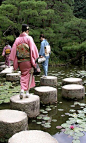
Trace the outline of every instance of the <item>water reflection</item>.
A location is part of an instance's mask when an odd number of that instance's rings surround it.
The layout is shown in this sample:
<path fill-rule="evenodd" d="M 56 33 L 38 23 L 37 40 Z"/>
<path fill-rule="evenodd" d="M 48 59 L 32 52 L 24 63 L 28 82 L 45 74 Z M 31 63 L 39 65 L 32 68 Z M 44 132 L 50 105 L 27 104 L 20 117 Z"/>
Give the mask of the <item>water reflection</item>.
<path fill-rule="evenodd" d="M 55 137 L 59 143 L 72 143 L 73 138 L 69 135 L 67 135 L 62 132 L 58 133 L 57 132 L 54 136 L 53 134 L 54 139 Z M 80 143 L 85 143 L 86 141 L 86 133 L 84 131 L 84 136 L 82 137 L 80 137 Z"/>

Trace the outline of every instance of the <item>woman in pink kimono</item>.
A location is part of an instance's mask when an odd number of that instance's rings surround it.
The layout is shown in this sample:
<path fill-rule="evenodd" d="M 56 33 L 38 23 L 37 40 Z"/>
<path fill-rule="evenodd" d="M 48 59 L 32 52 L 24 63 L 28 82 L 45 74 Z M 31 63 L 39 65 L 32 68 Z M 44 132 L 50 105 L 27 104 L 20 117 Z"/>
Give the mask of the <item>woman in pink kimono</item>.
<path fill-rule="evenodd" d="M 7 41 L 5 44 L 4 50 L 3 48 L 2 56 L 6 57 L 5 58 L 5 65 L 9 67 L 10 67 L 10 63 L 9 56 L 11 51 L 11 47 L 8 43 Z"/>
<path fill-rule="evenodd" d="M 35 62 L 35 61 L 39 56 L 37 48 L 34 42 L 32 37 L 28 35 L 29 33 L 29 26 L 27 24 L 23 24 L 22 27 L 22 32 L 18 38 L 17 37 L 12 47 L 12 50 L 10 56 L 10 60 L 14 61 L 13 62 L 13 66 L 15 71 L 19 66 L 19 68 L 21 72 L 21 76 L 20 81 L 21 87 L 20 98 L 21 100 L 24 96 L 24 91 L 26 91 L 26 97 L 29 97 L 29 89 L 35 86 L 35 80 L 33 75 L 31 81 L 30 80 L 30 76 L 31 76 L 30 72 L 32 68 L 32 67 L 36 67 L 37 66 Z M 16 54 L 16 50 L 18 46 L 18 45 L 22 44 L 23 43 L 27 44 L 30 48 L 30 60 L 25 61 L 21 62 L 19 62 L 19 61 Z M 31 82 L 30 84 L 30 88 L 29 86 L 29 82 Z"/>

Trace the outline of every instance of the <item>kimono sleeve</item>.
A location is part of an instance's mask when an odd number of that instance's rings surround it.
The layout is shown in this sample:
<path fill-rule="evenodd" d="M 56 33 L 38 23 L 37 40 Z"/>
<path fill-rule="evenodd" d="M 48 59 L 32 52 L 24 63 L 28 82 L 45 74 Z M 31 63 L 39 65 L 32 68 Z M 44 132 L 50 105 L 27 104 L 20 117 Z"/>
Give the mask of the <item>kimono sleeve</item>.
<path fill-rule="evenodd" d="M 30 51 L 31 63 L 33 67 L 37 67 L 36 66 L 35 60 L 39 57 L 38 50 L 34 42 L 32 37 L 30 37 L 29 45 L 30 47 Z"/>

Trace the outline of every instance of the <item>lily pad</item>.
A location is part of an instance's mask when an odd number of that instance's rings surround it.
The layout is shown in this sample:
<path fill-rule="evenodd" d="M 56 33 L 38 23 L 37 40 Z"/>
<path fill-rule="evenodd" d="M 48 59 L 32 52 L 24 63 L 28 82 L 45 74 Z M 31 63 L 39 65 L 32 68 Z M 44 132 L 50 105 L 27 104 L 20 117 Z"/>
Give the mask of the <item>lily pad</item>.
<path fill-rule="evenodd" d="M 56 126 L 57 129 L 62 129 L 62 126 Z"/>
<path fill-rule="evenodd" d="M 38 122 L 36 123 L 40 125 L 41 123 L 42 122 Z"/>
<path fill-rule="evenodd" d="M 44 114 L 48 114 L 48 112 L 46 111 L 41 112 Z"/>
<path fill-rule="evenodd" d="M 80 143 L 80 140 L 73 140 L 72 143 Z"/>
<path fill-rule="evenodd" d="M 47 108 L 44 110 L 49 111 L 51 110 L 51 108 Z"/>
<path fill-rule="evenodd" d="M 42 117 L 40 116 L 38 116 L 37 119 L 42 119 Z"/>
<path fill-rule="evenodd" d="M 66 123 L 65 123 L 61 125 L 63 128 L 67 128 L 68 127 L 69 129 L 70 125 Z"/>
<path fill-rule="evenodd" d="M 32 122 L 36 122 L 36 120 L 32 120 Z"/>
<path fill-rule="evenodd" d="M 70 108 L 70 112 L 75 112 L 77 110 L 71 109 Z"/>
<path fill-rule="evenodd" d="M 69 128 L 67 131 L 67 128 L 65 132 L 63 133 L 68 134 L 71 136 L 75 135 L 74 134 L 74 131 L 73 130 L 69 130 Z"/>
<path fill-rule="evenodd" d="M 58 109 L 58 111 L 63 111 L 65 109 Z"/>
<path fill-rule="evenodd" d="M 52 118 L 48 117 L 43 117 L 43 120 L 50 120 Z"/>
<path fill-rule="evenodd" d="M 53 122 L 57 122 L 57 120 L 56 119 L 52 119 Z"/>
<path fill-rule="evenodd" d="M 39 109 L 41 110 L 39 111 L 43 113 L 45 110 L 41 109 Z"/>
<path fill-rule="evenodd" d="M 50 128 L 51 126 L 52 125 L 48 125 L 44 124 L 45 129 L 46 128 Z"/>

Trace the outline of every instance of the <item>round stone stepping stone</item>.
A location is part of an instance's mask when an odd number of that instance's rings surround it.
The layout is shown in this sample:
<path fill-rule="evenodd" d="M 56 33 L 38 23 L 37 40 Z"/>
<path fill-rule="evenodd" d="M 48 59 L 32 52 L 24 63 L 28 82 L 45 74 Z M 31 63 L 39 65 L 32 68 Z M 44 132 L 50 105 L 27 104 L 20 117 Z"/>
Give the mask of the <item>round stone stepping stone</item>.
<path fill-rule="evenodd" d="M 16 133 L 21 131 L 29 129 L 28 128 L 28 119 L 27 114 L 21 111 L 14 110 L 4 109 L 5 110 L 0 110 L 0 138 L 2 138 L 8 135 L 11 136 Z"/>
<path fill-rule="evenodd" d="M 66 78 L 62 80 L 62 85 L 73 84 L 77 84 L 82 85 L 82 79 L 80 78 Z"/>
<path fill-rule="evenodd" d="M 5 62 L 0 62 L 0 66 L 3 65 L 5 65 Z"/>
<path fill-rule="evenodd" d="M 51 104 L 56 102 L 57 100 L 57 89 L 53 87 L 47 86 L 42 86 L 34 88 L 35 90 L 35 94 L 39 95 L 40 99 L 43 104 L 46 104 L 51 103 Z"/>
<path fill-rule="evenodd" d="M 13 66 L 11 66 L 6 68 L 0 72 L 1 75 L 5 75 L 13 72 Z"/>
<path fill-rule="evenodd" d="M 47 86 L 53 86 L 53 87 L 57 86 L 57 77 L 53 76 L 44 76 L 40 78 L 40 85 Z"/>
<path fill-rule="evenodd" d="M 59 142 L 48 133 L 40 130 L 31 130 L 29 131 L 22 131 L 13 135 L 8 141 L 8 143 L 57 143 Z"/>
<path fill-rule="evenodd" d="M 32 118 L 33 117 L 37 117 L 35 116 L 39 115 L 40 111 L 40 100 L 39 96 L 30 94 L 30 96 L 31 97 L 27 98 L 20 99 L 20 96 L 19 95 L 15 95 L 10 98 L 10 103 L 11 109 L 20 110 L 25 112 L 26 113 L 28 117 Z"/>
<path fill-rule="evenodd" d="M 4 70 L 5 69 L 5 65 L 1 65 L 0 67 L 0 71 Z"/>
<path fill-rule="evenodd" d="M 62 88 L 62 96 L 66 98 L 73 99 L 83 99 L 85 95 L 85 90 L 84 86 L 76 84 L 70 84 L 68 85 L 64 85 Z"/>
<path fill-rule="evenodd" d="M 11 74 L 6 74 L 6 80 L 11 81 L 19 81 L 20 79 L 20 73 L 9 73 Z"/>

